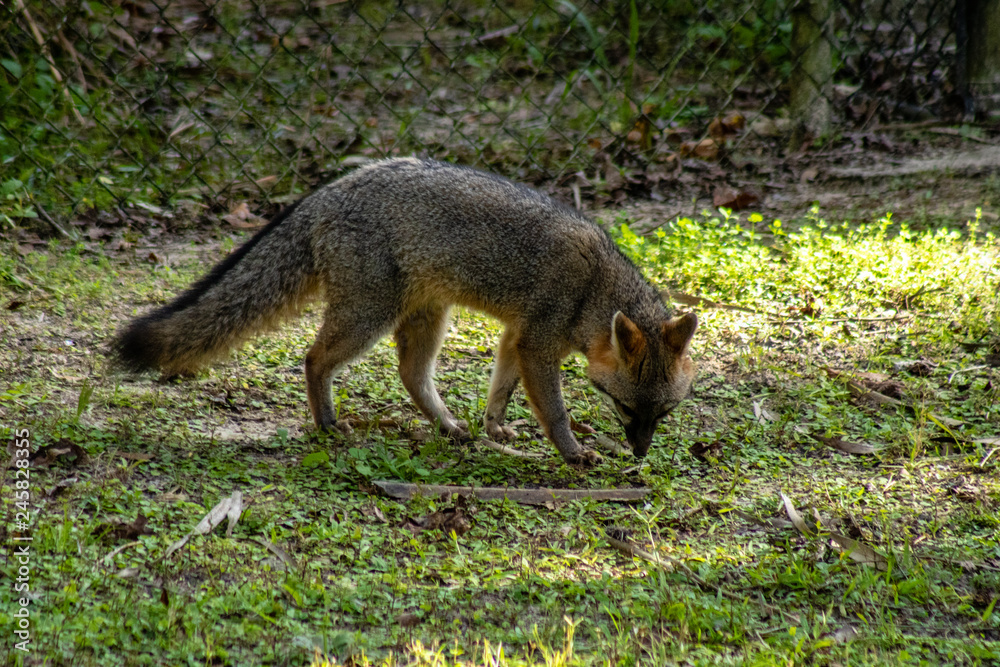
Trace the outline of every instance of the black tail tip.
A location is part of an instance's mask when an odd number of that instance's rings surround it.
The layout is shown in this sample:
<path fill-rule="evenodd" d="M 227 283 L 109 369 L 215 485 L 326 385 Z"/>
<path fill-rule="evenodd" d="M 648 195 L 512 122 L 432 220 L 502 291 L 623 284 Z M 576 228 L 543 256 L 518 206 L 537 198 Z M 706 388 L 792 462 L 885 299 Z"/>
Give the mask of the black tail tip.
<path fill-rule="evenodd" d="M 139 319 L 132 322 L 115 338 L 110 347 L 110 354 L 113 366 L 121 370 L 136 372 L 159 369 L 160 346 L 149 322 L 143 319 Z"/>

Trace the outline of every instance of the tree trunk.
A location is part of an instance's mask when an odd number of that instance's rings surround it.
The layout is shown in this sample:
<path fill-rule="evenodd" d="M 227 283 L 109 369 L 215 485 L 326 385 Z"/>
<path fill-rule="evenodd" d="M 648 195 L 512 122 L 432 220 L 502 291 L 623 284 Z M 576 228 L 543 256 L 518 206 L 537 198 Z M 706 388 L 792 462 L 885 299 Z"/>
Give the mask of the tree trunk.
<path fill-rule="evenodd" d="M 792 24 L 791 47 L 794 66 L 790 82 L 791 88 L 791 115 L 797 126 L 792 138 L 793 144 L 801 143 L 807 133 L 817 137 L 829 133 L 831 118 L 830 95 L 833 73 L 831 45 L 827 37 L 830 14 L 830 0 L 800 0 L 792 7 Z"/>
<path fill-rule="evenodd" d="M 967 81 L 970 93 L 974 99 L 977 110 L 989 113 L 1000 111 L 1000 0 L 967 0 L 966 4 L 968 37 L 967 50 Z"/>

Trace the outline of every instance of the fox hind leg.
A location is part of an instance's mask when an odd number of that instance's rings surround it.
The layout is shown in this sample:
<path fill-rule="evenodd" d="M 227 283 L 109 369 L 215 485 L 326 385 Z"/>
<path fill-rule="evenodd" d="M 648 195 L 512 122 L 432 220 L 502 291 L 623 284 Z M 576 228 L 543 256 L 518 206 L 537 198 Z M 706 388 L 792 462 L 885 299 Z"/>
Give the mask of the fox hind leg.
<path fill-rule="evenodd" d="M 317 430 L 331 430 L 336 427 L 343 431 L 350 430 L 345 424 L 338 424 L 331 389 L 333 377 L 345 365 L 365 352 L 377 342 L 391 326 L 391 317 L 378 318 L 369 310 L 367 319 L 358 317 L 350 309 L 331 304 L 326 311 L 323 324 L 315 342 L 306 355 L 305 366 L 308 402 Z M 354 309 L 357 313 L 362 309 Z"/>
<path fill-rule="evenodd" d="M 399 373 L 404 386 L 419 409 L 432 423 L 436 423 L 443 434 L 460 439 L 468 438 L 469 434 L 465 424 L 455 419 L 442 400 L 433 382 L 435 361 L 444 339 L 447 328 L 449 307 L 440 305 L 431 305 L 409 314 L 398 324 L 395 334 L 399 359 Z"/>

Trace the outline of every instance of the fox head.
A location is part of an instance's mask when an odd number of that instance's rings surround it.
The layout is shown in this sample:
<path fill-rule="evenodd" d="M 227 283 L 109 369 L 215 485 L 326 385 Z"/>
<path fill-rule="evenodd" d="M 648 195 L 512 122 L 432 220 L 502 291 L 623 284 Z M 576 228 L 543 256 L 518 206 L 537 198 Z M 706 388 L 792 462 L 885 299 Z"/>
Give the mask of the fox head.
<path fill-rule="evenodd" d="M 636 457 L 645 457 L 658 423 L 687 396 L 695 373 L 695 365 L 687 354 L 690 341 L 697 327 L 697 317 L 692 313 L 662 322 L 655 330 L 645 332 L 619 310 L 612 318 L 610 334 L 588 351 L 588 377 L 595 388 L 608 399 L 625 430 L 627 439 Z"/>

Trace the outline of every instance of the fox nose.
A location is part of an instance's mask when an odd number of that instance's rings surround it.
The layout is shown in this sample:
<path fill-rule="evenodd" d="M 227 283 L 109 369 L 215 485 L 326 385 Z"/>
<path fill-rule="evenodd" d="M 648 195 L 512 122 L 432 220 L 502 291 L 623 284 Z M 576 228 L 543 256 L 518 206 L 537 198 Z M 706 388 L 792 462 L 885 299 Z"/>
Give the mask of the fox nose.
<path fill-rule="evenodd" d="M 644 458 L 649 450 L 656 427 L 656 421 L 652 421 L 644 423 L 637 420 L 625 428 L 627 440 L 632 447 L 633 455 L 638 458 Z"/>

